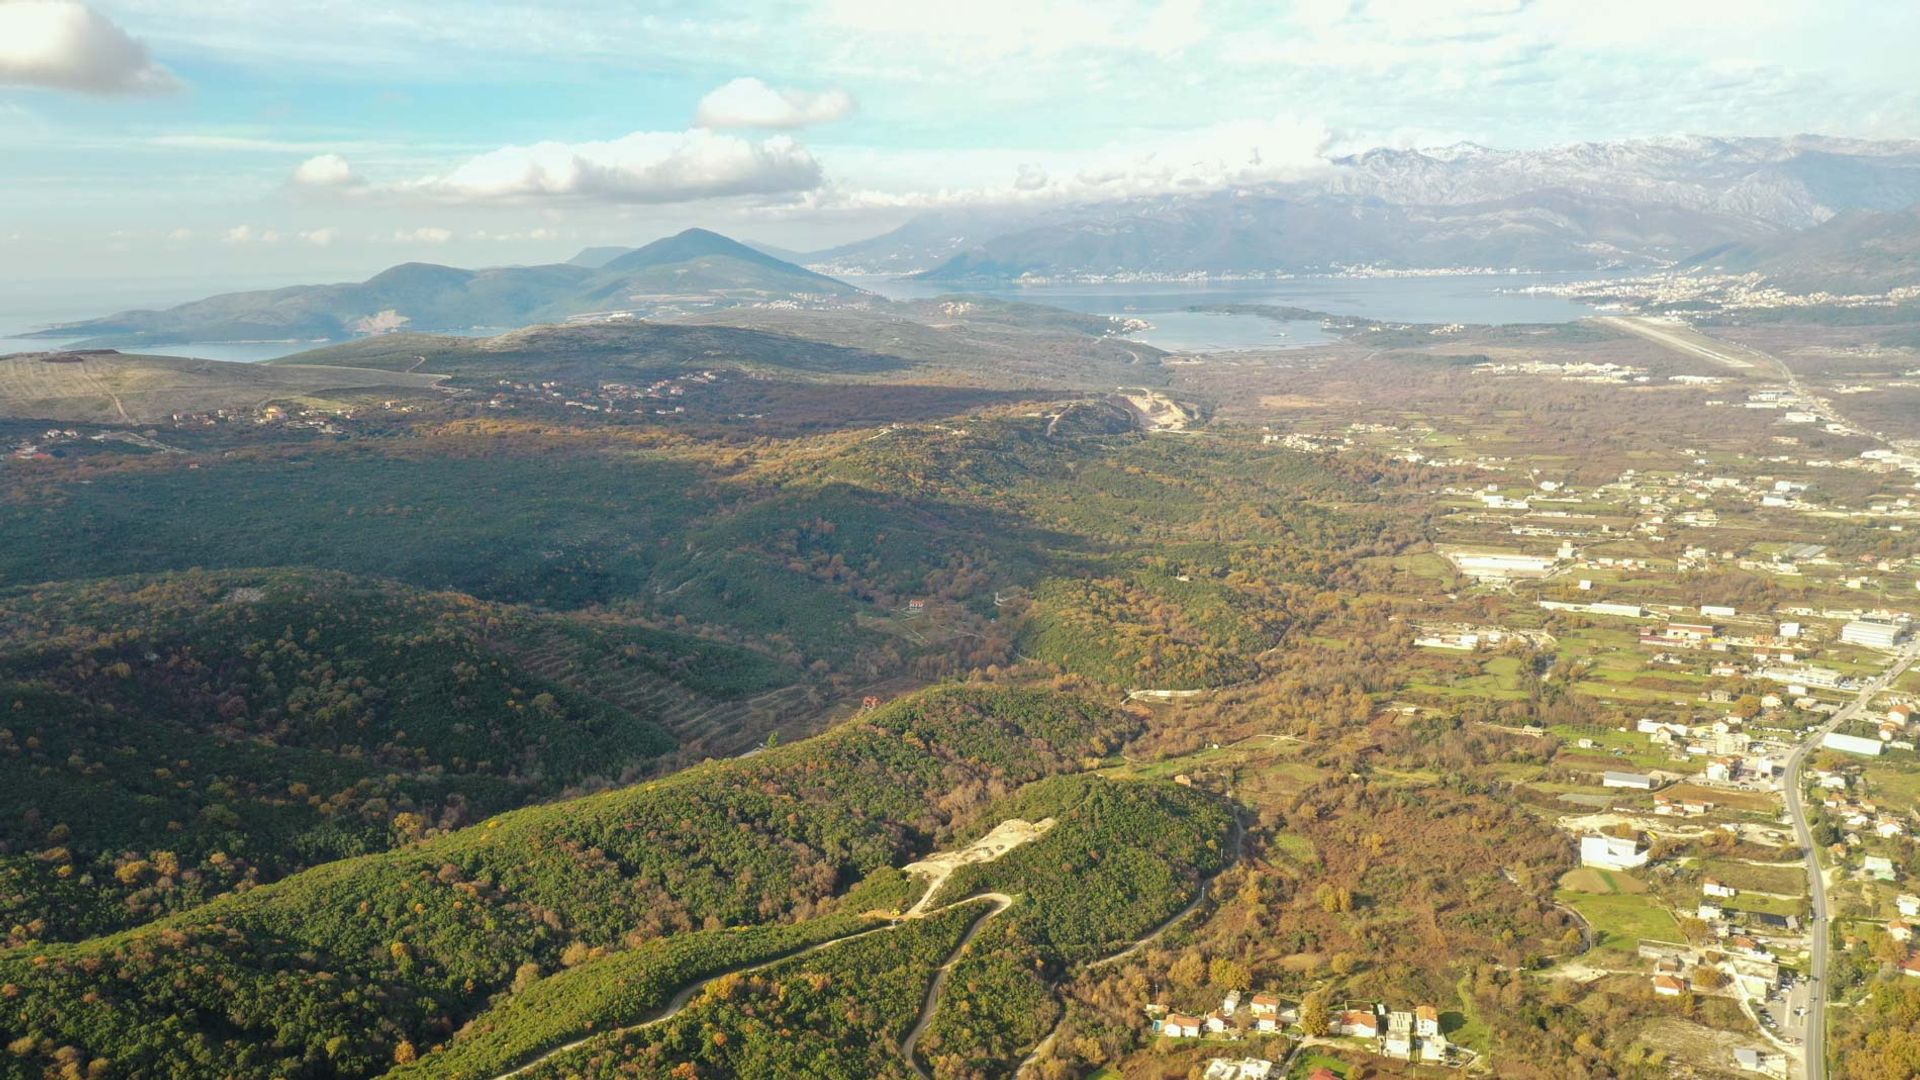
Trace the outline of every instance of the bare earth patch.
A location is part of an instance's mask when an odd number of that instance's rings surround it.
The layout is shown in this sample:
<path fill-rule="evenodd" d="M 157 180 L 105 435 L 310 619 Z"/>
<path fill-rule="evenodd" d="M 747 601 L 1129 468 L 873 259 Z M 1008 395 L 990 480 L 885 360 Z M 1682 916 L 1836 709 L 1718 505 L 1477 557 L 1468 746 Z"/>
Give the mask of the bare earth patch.
<path fill-rule="evenodd" d="M 1271 394 L 1260 396 L 1259 403 L 1262 407 L 1270 409 L 1311 409 L 1327 407 L 1330 403 L 1324 400 L 1293 394 Z"/>
<path fill-rule="evenodd" d="M 994 861 L 1014 848 L 1038 838 L 1054 826 L 1055 818 L 1044 818 L 1037 822 L 1029 822 L 1022 819 L 1009 819 L 998 824 L 986 835 L 961 849 L 933 854 L 903 867 L 905 873 L 927 877 L 927 888 L 920 898 L 905 914 L 909 917 L 917 916 L 923 911 L 950 875 L 961 866 Z"/>

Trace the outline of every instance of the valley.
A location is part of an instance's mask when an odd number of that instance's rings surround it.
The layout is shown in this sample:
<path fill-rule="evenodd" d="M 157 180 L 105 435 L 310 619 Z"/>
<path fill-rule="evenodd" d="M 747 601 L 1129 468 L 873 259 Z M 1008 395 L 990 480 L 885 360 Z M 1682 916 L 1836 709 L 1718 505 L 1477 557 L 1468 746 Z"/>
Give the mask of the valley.
<path fill-rule="evenodd" d="M 1286 290 L 1132 316 L 1045 306 L 1043 290 L 884 298 L 850 287 L 795 301 L 802 268 L 697 231 L 553 272 L 573 282 L 667 265 L 726 281 L 641 308 L 527 308 L 526 325 L 468 337 L 463 315 L 409 320 L 258 365 L 66 348 L 0 357 L 0 1011 L 10 1032 L 0 1075 L 28 1077 L 1006 1077 L 1803 1077 L 1880 1080 L 1911 1054 L 1913 877 L 1920 874 L 1913 628 L 1920 611 L 1912 346 L 1897 306 L 1843 324 L 1637 307 L 1562 321 L 1401 321 L 1294 306 Z M 1312 329 L 1211 351 L 1144 344 L 1155 313 Z M 435 303 L 469 302 L 477 279 L 455 275 Z"/>

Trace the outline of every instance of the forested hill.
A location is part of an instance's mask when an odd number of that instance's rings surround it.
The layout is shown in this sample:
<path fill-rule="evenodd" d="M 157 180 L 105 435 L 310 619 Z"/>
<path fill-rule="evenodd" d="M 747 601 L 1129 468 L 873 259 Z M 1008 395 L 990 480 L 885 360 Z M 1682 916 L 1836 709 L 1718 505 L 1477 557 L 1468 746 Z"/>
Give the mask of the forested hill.
<path fill-rule="evenodd" d="M 283 570 L 184 573 L 0 591 L 0 699 L 7 711 L 0 742 L 0 911 L 14 944 L 99 933 L 328 860 L 377 851 L 578 787 L 616 783 L 677 746 L 680 717 L 799 679 L 799 673 L 745 649 L 642 628 L 605 627 L 590 636 L 568 620 L 341 573 Z M 573 665 L 619 674 L 625 684 L 651 687 L 653 708 L 613 703 L 545 676 Z"/>
<path fill-rule="evenodd" d="M 88 339 L 88 344 L 119 345 L 272 340 L 337 340 L 403 327 L 428 331 L 464 330 L 479 326 L 509 327 L 561 320 L 575 315 L 639 309 L 647 312 L 685 302 L 705 306 L 814 298 L 849 298 L 860 293 L 853 286 L 772 257 L 707 230 L 690 229 L 594 267 L 564 264 L 467 269 L 424 263 L 406 263 L 391 267 L 363 281 L 224 294 L 161 310 L 132 310 L 51 328 L 43 336 Z"/>
<path fill-rule="evenodd" d="M 968 826 L 993 798 L 1116 747 L 1135 721 L 1083 701 L 1049 692 L 950 688 L 910 697 L 817 737 L 742 759 L 699 766 L 649 784 L 512 813 L 392 852 L 339 861 L 129 932 L 70 945 L 33 945 L 0 954 L 10 1029 L 20 1034 L 5 1068 L 20 1076 L 66 1060 L 107 1060 L 117 1075 L 269 1077 L 297 1075 L 369 1076 L 445 1037 L 513 984 L 518 970 L 559 967 L 564 954 L 634 947 L 671 932 L 792 920 L 829 912 L 859 883 L 870 883 L 863 905 L 902 899 L 891 869 Z"/>

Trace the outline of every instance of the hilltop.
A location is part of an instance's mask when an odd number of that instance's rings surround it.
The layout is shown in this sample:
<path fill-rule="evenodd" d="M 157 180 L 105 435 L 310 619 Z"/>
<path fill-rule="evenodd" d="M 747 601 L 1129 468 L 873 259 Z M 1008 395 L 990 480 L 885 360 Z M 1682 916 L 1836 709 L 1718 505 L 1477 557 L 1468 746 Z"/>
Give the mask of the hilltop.
<path fill-rule="evenodd" d="M 272 401 L 296 401 L 344 407 L 354 401 L 430 397 L 443 376 L 363 367 L 301 362 L 269 365 L 173 357 L 123 354 L 108 349 L 79 352 L 23 353 L 0 357 L 0 417 L 83 423 L 153 423 L 177 413 L 203 413 L 230 410 L 250 412 Z"/>
<path fill-rule="evenodd" d="M 772 257 L 706 230 L 692 229 L 612 258 L 598 268 L 574 263 L 470 270 L 425 263 L 402 263 L 361 282 L 225 294 L 159 311 L 135 310 L 48 328 L 37 336 L 86 339 L 85 345 L 129 346 L 194 342 L 273 340 L 334 341 L 401 328 L 422 331 L 463 331 L 478 327 L 510 327 L 557 321 L 584 314 L 623 311 L 650 313 L 679 306 L 713 307 L 781 300 L 853 298 L 859 289 Z"/>
<path fill-rule="evenodd" d="M 1801 291 L 1867 293 L 1920 284 L 1920 203 L 1898 211 L 1854 211 L 1838 215 L 1814 228 L 1765 240 L 1724 246 L 1697 254 L 1683 263 L 1685 269 L 1710 272 L 1759 273 L 1778 284 Z"/>

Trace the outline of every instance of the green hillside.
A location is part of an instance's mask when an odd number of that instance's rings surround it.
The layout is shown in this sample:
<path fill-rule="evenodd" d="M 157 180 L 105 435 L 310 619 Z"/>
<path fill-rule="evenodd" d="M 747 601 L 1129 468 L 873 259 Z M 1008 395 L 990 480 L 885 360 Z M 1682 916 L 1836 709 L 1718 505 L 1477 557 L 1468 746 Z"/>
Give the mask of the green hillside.
<path fill-rule="evenodd" d="M 676 745 L 673 729 L 685 711 L 712 708 L 797 679 L 799 674 L 745 650 L 640 628 L 609 627 L 597 634 L 564 620 L 347 575 L 302 571 L 237 571 L 60 585 L 0 592 L 0 793 L 0 915 L 16 943 L 95 934 L 328 860 L 376 851 L 574 788 L 618 781 Z M 626 685 L 654 687 L 662 709 L 605 698 L 542 675 L 539 661 L 621 672 Z"/>
<path fill-rule="evenodd" d="M 744 759 L 703 765 L 642 786 L 507 814 L 473 827 L 382 854 L 338 861 L 120 935 L 74 944 L 17 948 L 0 955 L 10 1026 L 26 1040 L 10 1069 L 66 1047 L 139 1076 L 338 1074 L 368 1076 L 414 1047 L 437 1043 L 487 1006 L 530 963 L 549 971 L 577 953 L 636 947 L 673 932 L 788 921 L 830 912 L 852 886 L 951 837 L 986 807 L 993 789 L 1013 789 L 1115 746 L 1130 721 L 1075 699 L 1044 692 L 956 689 L 925 692 L 809 740 Z"/>

